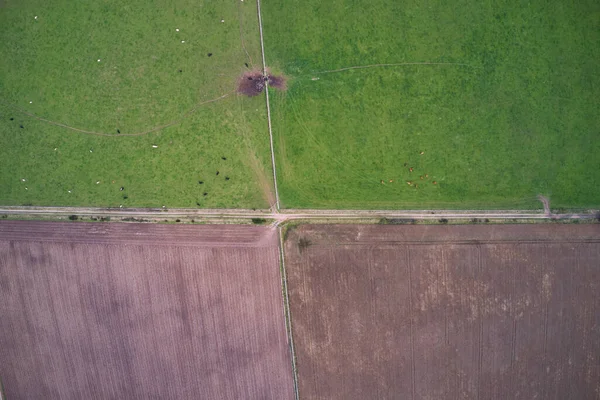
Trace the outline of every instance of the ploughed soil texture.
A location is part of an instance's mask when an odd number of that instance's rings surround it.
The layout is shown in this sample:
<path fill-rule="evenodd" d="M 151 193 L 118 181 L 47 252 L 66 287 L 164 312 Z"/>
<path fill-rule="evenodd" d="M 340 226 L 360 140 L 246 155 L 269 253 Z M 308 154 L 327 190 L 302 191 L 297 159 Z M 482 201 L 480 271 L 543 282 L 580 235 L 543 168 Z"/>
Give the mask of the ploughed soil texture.
<path fill-rule="evenodd" d="M 304 225 L 291 230 L 286 241 L 286 264 L 293 336 L 296 351 L 299 391 L 303 399 L 597 399 L 600 386 L 600 225 L 406 226 Z"/>
<path fill-rule="evenodd" d="M 281 282 L 279 268 L 278 238 L 273 229 L 253 226 L 198 226 L 103 223 L 62 223 L 1 221 L 0 226 L 0 377 L 6 399 L 293 399 L 293 386 L 290 359 L 282 310 Z"/>

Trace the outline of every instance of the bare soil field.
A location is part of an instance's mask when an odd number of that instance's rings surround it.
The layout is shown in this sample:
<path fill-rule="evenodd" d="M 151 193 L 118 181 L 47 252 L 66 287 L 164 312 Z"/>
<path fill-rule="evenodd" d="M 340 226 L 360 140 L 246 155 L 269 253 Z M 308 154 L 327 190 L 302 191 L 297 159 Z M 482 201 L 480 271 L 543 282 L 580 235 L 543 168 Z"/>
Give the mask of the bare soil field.
<path fill-rule="evenodd" d="M 373 226 L 304 225 L 290 230 L 285 245 L 292 329 L 296 353 L 300 398 L 308 399 L 600 399 L 600 225 L 470 226 Z"/>
<path fill-rule="evenodd" d="M 7 399 L 293 399 L 292 373 L 283 313 L 277 235 L 274 229 L 250 226 L 186 226 L 141 224 L 61 223 L 2 221 L 0 225 L 0 376 Z"/>

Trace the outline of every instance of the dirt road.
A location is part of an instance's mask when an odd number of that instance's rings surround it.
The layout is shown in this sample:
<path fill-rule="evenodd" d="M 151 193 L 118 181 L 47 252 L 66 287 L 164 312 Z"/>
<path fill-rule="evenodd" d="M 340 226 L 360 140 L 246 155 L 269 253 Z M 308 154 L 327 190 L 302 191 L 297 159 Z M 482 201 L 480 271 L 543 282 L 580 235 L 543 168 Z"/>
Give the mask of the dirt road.
<path fill-rule="evenodd" d="M 592 219 L 597 218 L 598 210 L 589 210 L 585 212 L 568 214 L 552 214 L 546 211 L 527 210 L 523 211 L 515 210 L 467 210 L 463 211 L 447 210 L 297 210 L 293 209 L 278 211 L 274 209 L 268 210 L 233 209 L 143 209 L 72 207 L 1 207 L 0 215 L 15 216 L 26 218 L 55 217 L 67 217 L 73 215 L 80 217 L 103 217 L 147 219 L 157 221 L 164 219 L 172 220 L 178 218 L 196 218 L 206 220 L 235 220 L 255 218 L 260 218 L 274 220 L 278 224 L 295 220 L 370 220 L 383 218 L 394 219 L 428 220 L 451 219 L 495 219 L 508 220 L 569 219 Z"/>

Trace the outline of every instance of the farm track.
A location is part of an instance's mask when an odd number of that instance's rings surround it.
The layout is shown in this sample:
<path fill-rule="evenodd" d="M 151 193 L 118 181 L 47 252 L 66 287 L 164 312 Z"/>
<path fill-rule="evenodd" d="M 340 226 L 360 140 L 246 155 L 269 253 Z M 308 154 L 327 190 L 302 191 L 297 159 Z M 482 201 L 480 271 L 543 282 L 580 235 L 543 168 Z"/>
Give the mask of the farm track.
<path fill-rule="evenodd" d="M 492 210 L 407 210 L 403 211 L 387 210 L 279 210 L 219 209 L 170 209 L 166 210 L 137 208 L 127 209 L 96 208 L 90 207 L 26 207 L 13 206 L 0 208 L 0 214 L 34 218 L 49 216 L 65 217 L 71 215 L 96 217 L 147 218 L 157 220 L 164 218 L 201 218 L 219 220 L 236 220 L 254 218 L 274 219 L 279 224 L 289 221 L 298 220 L 370 220 L 379 218 L 398 219 L 430 220 L 449 219 L 482 219 L 513 220 L 576 219 L 592 219 L 597 218 L 597 210 L 588 210 L 579 213 L 551 214 L 541 210 L 508 210 L 504 211 Z"/>

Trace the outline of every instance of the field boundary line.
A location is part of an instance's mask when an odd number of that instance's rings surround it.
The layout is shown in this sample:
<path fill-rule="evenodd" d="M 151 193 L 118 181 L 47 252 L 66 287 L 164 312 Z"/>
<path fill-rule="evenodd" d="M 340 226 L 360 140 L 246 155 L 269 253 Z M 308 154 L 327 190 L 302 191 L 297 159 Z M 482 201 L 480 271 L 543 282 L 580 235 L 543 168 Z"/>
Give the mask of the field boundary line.
<path fill-rule="evenodd" d="M 412 295 L 412 270 L 410 254 L 410 247 L 406 244 L 406 263 L 408 271 L 408 289 L 410 316 L 409 315 L 410 337 L 411 359 L 411 399 L 414 400 L 415 398 L 415 362 L 414 339 L 414 325 L 413 321 L 414 315 Z"/>
<path fill-rule="evenodd" d="M 293 338 L 291 316 L 289 302 L 289 298 L 287 282 L 287 276 L 285 262 L 285 256 L 283 235 L 281 226 L 277 227 L 279 239 L 279 245 L 281 265 L 281 271 L 282 287 L 284 306 L 284 318 L 286 326 L 286 332 L 289 338 L 293 378 L 293 383 L 295 395 L 295 399 L 299 400 L 298 378 L 297 373 L 296 358 Z"/>
<path fill-rule="evenodd" d="M 268 85 L 268 80 L 265 80 L 265 93 L 267 112 L 267 119 L 270 142 L 271 158 L 272 165 L 274 186 L 276 201 L 276 212 L 279 212 L 280 205 L 277 182 L 277 177 L 274 150 L 274 144 L 272 130 Z M 262 59 L 263 67 L 263 76 L 267 76 L 267 68 L 265 59 L 265 55 L 263 33 L 261 11 L 260 4 L 260 0 L 257 0 L 257 10 L 259 27 Z"/>

